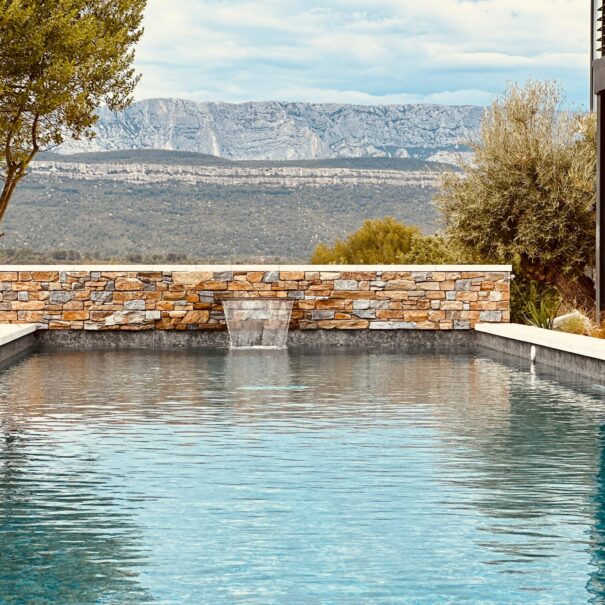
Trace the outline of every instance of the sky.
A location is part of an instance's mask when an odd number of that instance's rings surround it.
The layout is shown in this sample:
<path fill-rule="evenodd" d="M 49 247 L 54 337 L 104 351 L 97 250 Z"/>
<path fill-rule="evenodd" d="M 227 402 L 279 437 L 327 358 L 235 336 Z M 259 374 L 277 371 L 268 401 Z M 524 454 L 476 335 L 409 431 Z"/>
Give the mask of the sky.
<path fill-rule="evenodd" d="M 589 0 L 159 0 L 148 0 L 144 36 L 137 50 L 137 66 L 143 75 L 136 98 L 174 97 L 205 101 L 243 102 L 272 100 L 369 104 L 425 103 L 486 105 L 510 83 L 531 79 L 557 79 L 567 94 L 568 104 L 582 109 L 588 105 Z"/>

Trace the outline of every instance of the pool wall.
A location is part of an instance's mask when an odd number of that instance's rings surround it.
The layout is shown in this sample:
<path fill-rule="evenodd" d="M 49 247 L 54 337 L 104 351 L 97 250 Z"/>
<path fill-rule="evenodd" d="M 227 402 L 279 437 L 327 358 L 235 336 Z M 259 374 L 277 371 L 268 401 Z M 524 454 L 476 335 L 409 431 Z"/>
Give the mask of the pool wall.
<path fill-rule="evenodd" d="M 0 324 L 35 324 L 39 330 L 136 331 L 221 331 L 226 329 L 222 300 L 229 298 L 281 298 L 294 300 L 291 329 L 304 331 L 321 330 L 382 331 L 415 330 L 470 330 L 478 323 L 509 323 L 511 266 L 265 266 L 110 266 L 0 266 Z"/>

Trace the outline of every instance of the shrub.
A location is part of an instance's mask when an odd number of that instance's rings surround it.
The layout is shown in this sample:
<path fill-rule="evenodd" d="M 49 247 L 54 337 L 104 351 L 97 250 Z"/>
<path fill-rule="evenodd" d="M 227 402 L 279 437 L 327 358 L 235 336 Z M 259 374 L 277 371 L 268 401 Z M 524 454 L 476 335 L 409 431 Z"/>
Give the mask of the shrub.
<path fill-rule="evenodd" d="M 403 260 L 404 264 L 416 264 L 420 265 L 441 264 L 455 264 L 462 263 L 461 257 L 461 253 L 453 248 L 446 239 L 439 235 L 431 236 L 427 236 L 420 234 L 416 234 L 412 239 L 409 252 L 403 256 Z"/>
<path fill-rule="evenodd" d="M 360 229 L 343 240 L 337 240 L 332 247 L 322 244 L 317 246 L 311 257 L 311 263 L 316 264 L 399 264 L 404 263 L 405 256 L 410 252 L 413 238 L 421 235 L 420 229 L 414 226 L 408 226 L 399 222 L 393 218 L 389 217 L 378 220 L 367 220 Z"/>
<path fill-rule="evenodd" d="M 587 330 L 586 322 L 585 317 L 579 314 L 577 315 L 573 315 L 561 322 L 561 324 L 557 326 L 556 330 L 562 332 L 570 334 L 582 335 L 586 334 Z"/>
<path fill-rule="evenodd" d="M 512 281 L 511 317 L 513 321 L 546 329 L 553 329 L 553 325 L 561 307 L 561 298 L 556 288 L 544 286 L 537 282 L 520 278 Z"/>

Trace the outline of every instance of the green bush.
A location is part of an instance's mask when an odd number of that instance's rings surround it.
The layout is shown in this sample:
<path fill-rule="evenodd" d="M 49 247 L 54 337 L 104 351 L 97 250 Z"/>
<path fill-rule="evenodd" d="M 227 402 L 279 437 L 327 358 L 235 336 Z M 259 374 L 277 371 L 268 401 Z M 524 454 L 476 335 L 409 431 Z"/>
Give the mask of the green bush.
<path fill-rule="evenodd" d="M 390 217 L 382 219 L 365 221 L 362 227 L 344 240 L 337 240 L 332 247 L 322 244 L 318 245 L 312 255 L 311 264 L 404 264 L 406 255 L 410 253 L 413 239 L 421 235 L 419 227 L 405 225 Z"/>

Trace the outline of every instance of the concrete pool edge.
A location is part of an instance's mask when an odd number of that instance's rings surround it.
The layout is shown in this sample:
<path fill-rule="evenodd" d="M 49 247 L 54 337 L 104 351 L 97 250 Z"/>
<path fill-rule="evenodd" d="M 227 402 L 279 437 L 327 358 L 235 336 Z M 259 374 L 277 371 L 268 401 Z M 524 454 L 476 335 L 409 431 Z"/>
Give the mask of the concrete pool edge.
<path fill-rule="evenodd" d="M 0 364 L 8 363 L 15 358 L 32 350 L 38 345 L 38 339 L 36 334 L 37 328 L 35 324 L 24 324 L 20 325 L 4 324 L 0 324 Z"/>
<path fill-rule="evenodd" d="M 531 362 L 533 357 L 537 366 L 546 366 L 554 369 L 579 375 L 605 384 L 605 340 L 570 334 L 518 324 L 512 324 L 496 326 L 479 323 L 475 328 L 475 342 L 477 347 L 502 353 Z"/>

